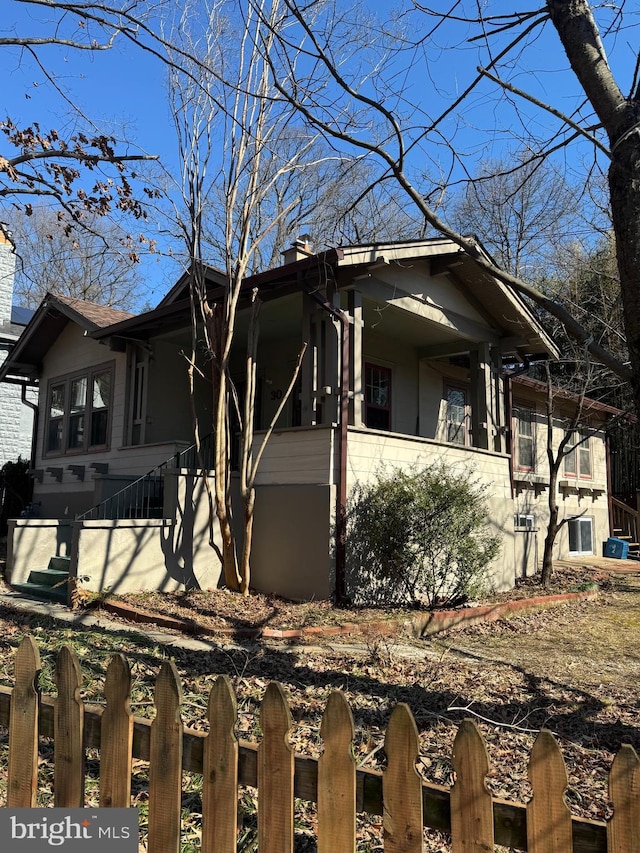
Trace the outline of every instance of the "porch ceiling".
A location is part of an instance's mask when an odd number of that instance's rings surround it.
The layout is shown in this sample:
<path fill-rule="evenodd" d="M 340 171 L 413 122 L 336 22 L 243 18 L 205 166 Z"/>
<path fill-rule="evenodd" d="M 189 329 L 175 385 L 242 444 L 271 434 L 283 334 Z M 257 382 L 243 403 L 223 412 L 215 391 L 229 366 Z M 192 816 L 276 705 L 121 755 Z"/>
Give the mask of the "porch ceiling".
<path fill-rule="evenodd" d="M 391 304 L 363 298 L 363 316 L 365 330 L 373 330 L 389 338 L 402 342 L 403 346 L 421 348 L 427 346 L 453 343 L 460 340 L 462 336 L 454 328 L 448 328 L 433 320 L 410 313 Z"/>

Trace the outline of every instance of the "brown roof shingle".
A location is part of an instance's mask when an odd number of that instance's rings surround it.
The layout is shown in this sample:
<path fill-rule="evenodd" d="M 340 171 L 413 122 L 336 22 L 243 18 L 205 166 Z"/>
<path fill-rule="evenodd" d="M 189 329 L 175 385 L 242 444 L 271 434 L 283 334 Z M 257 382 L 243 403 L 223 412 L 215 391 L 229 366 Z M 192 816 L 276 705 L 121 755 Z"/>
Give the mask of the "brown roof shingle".
<path fill-rule="evenodd" d="M 64 296 L 55 294 L 50 296 L 51 301 L 57 301 L 67 306 L 90 323 L 97 328 L 103 328 L 130 318 L 135 315 L 128 312 L 71 297 Z"/>

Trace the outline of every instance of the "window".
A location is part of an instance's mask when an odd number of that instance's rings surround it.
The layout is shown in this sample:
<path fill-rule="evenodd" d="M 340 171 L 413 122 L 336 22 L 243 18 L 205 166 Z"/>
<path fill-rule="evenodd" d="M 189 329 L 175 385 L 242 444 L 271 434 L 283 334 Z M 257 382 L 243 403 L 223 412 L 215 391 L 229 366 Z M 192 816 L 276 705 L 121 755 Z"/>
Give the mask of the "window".
<path fill-rule="evenodd" d="M 138 347 L 134 347 L 130 353 L 129 370 L 129 393 L 128 444 L 133 445 L 145 444 L 146 409 L 147 377 L 148 354 Z"/>
<path fill-rule="evenodd" d="M 513 411 L 514 445 L 513 443 L 514 462 L 518 470 L 535 471 L 534 422 L 534 414 L 532 409 L 521 406 L 514 406 Z"/>
<path fill-rule="evenodd" d="M 569 547 L 569 551 L 570 555 L 588 554 L 593 554 L 593 519 L 588 517 L 584 518 L 570 519 L 568 523 Z"/>
<path fill-rule="evenodd" d="M 46 452 L 50 454 L 62 454 L 86 451 L 90 449 L 104 449 L 108 446 L 113 377 L 113 367 L 103 365 L 84 372 L 67 377 L 53 380 L 49 383 L 46 436 Z"/>
<path fill-rule="evenodd" d="M 514 528 L 521 530 L 536 530 L 536 520 L 535 515 L 524 513 L 514 513 Z"/>
<path fill-rule="evenodd" d="M 571 477 L 588 479 L 592 478 L 591 446 L 590 439 L 587 432 L 583 431 L 574 431 L 567 446 L 573 448 L 564 458 L 564 471 L 566 476 Z"/>
<path fill-rule="evenodd" d="M 468 445 L 468 406 L 466 389 L 458 387 L 448 386 L 446 390 L 446 428 L 445 441 L 463 445 Z"/>
<path fill-rule="evenodd" d="M 373 364 L 365 364 L 365 420 L 366 426 L 374 429 L 391 430 L 391 369 Z"/>

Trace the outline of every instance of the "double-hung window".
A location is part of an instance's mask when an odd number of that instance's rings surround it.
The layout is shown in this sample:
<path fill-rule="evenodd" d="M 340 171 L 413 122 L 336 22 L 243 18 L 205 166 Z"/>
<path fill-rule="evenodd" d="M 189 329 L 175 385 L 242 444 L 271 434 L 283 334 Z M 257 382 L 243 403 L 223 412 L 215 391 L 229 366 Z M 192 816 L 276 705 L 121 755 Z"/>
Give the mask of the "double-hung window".
<path fill-rule="evenodd" d="M 48 401 L 46 435 L 46 453 L 51 454 L 77 453 L 90 450 L 106 449 L 109 444 L 110 419 L 112 403 L 113 377 L 113 365 L 101 365 L 79 373 L 51 380 L 48 387 Z"/>
<path fill-rule="evenodd" d="M 564 456 L 564 472 L 567 477 L 590 479 L 592 475 L 591 443 L 588 433 L 584 431 L 574 431 L 571 435 L 568 446 L 572 450 Z"/>
<path fill-rule="evenodd" d="M 514 459 L 516 468 L 521 471 L 533 472 L 535 468 L 535 451 L 534 414 L 532 408 L 516 405 L 513 410 L 514 444 Z"/>

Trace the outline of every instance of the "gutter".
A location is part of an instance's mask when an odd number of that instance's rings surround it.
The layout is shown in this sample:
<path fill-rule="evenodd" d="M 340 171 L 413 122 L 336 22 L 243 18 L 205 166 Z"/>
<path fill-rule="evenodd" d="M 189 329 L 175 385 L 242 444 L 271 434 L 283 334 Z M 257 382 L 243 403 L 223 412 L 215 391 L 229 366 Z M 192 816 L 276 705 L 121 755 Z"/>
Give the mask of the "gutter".
<path fill-rule="evenodd" d="M 315 291 L 307 291 L 312 299 L 327 313 L 341 323 L 341 362 L 339 424 L 339 457 L 337 490 L 335 535 L 336 541 L 335 596 L 337 603 L 344 601 L 346 594 L 346 525 L 347 503 L 347 451 L 349 404 L 350 341 L 349 316 L 343 311 L 337 308 Z"/>

